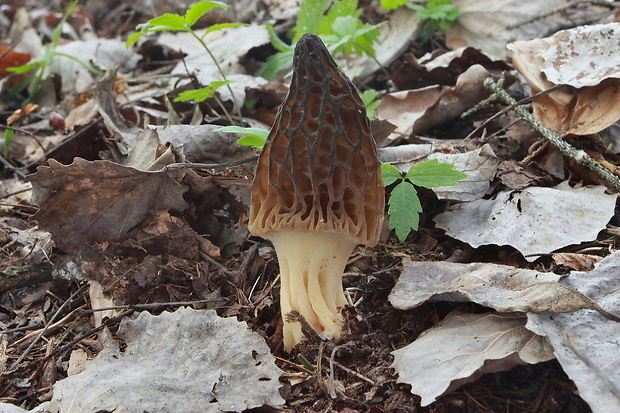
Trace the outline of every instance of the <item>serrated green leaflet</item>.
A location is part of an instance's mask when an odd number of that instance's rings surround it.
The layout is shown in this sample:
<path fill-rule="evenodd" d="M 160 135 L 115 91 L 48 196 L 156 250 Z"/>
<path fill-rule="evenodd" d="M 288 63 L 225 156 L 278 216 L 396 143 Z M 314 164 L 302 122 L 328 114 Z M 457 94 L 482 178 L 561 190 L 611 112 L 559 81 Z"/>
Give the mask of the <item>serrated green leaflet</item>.
<path fill-rule="evenodd" d="M 268 137 L 270 131 L 265 129 L 257 128 L 249 128 L 234 126 L 229 126 L 221 128 L 215 130 L 215 132 L 237 133 L 238 134 L 245 135 L 245 137 L 238 139 L 237 143 L 244 146 L 251 146 L 260 149 L 263 147 Z"/>
<path fill-rule="evenodd" d="M 216 90 L 221 86 L 228 85 L 232 81 L 213 81 L 209 86 L 198 89 L 190 90 L 179 93 L 178 97 L 173 100 L 176 102 L 182 101 L 181 102 L 193 100 L 195 102 L 201 102 L 213 96 Z"/>
<path fill-rule="evenodd" d="M 230 6 L 221 2 L 213 1 L 201 1 L 194 4 L 186 11 L 185 16 L 185 21 L 191 26 L 197 22 L 197 21 L 211 10 L 215 8 L 226 8 Z"/>
<path fill-rule="evenodd" d="M 440 163 L 435 159 L 431 159 L 431 160 L 419 163 L 411 167 L 404 178 L 409 180 L 416 185 L 427 188 L 434 188 L 442 186 L 452 186 L 457 185 L 458 181 L 467 177 L 468 176 L 454 169 L 453 165 L 445 163 Z"/>
<path fill-rule="evenodd" d="M 389 228 L 394 229 L 399 240 L 403 243 L 411 231 L 418 228 L 419 220 L 419 213 L 423 211 L 415 187 L 408 182 L 402 181 L 392 189 L 388 202 Z"/>
<path fill-rule="evenodd" d="M 397 168 L 390 164 L 386 163 L 381 163 L 381 170 L 384 183 L 386 187 L 392 184 L 398 180 L 402 180 L 403 176 Z"/>

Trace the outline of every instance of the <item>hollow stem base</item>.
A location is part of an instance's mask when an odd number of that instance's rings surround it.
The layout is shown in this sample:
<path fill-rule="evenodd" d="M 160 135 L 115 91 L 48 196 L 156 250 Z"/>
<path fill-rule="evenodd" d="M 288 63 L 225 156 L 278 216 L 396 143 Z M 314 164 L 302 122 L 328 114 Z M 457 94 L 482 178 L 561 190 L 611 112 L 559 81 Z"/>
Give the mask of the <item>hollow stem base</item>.
<path fill-rule="evenodd" d="M 325 339 L 338 338 L 343 327 L 343 318 L 340 312 L 346 303 L 342 286 L 342 275 L 347 262 L 357 243 L 349 235 L 327 232 L 310 233 L 291 230 L 281 230 L 267 235 L 273 244 L 279 261 L 281 277 L 281 310 L 284 322 L 283 326 L 284 346 L 287 351 L 304 338 L 300 322 L 286 322 L 286 315 L 293 310 L 297 311 L 320 336 Z"/>

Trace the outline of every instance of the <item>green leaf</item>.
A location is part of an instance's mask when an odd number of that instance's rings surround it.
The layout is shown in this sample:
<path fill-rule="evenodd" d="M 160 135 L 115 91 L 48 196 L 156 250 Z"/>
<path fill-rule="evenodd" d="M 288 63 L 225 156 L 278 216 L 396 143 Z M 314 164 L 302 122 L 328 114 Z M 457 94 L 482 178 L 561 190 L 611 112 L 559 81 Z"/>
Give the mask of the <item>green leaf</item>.
<path fill-rule="evenodd" d="M 370 89 L 361 93 L 360 96 L 366 108 L 367 116 L 371 120 L 376 117 L 376 110 L 377 106 L 381 103 L 379 100 L 375 100 L 379 93 L 375 90 Z"/>
<path fill-rule="evenodd" d="M 381 163 L 381 171 L 385 187 L 389 186 L 398 180 L 402 180 L 404 179 L 401 173 L 397 168 L 390 164 L 386 163 Z"/>
<path fill-rule="evenodd" d="M 256 73 L 257 76 L 260 76 L 268 80 L 274 80 L 277 74 L 281 71 L 292 66 L 293 61 L 294 49 L 292 46 L 290 50 L 283 52 L 279 52 L 275 54 L 268 57 L 266 62 Z"/>
<path fill-rule="evenodd" d="M 189 90 L 179 93 L 178 97 L 173 100 L 176 102 L 183 102 L 188 101 L 201 102 L 213 96 L 216 90 L 220 87 L 231 83 L 231 81 L 214 81 L 207 86 L 199 89 L 195 89 Z"/>
<path fill-rule="evenodd" d="M 209 33 L 227 28 L 233 27 L 248 26 L 249 26 L 249 24 L 241 23 L 236 23 L 232 22 L 234 23 L 227 23 L 215 24 L 211 26 L 210 26 L 206 29 L 204 34 L 202 37 L 204 38 L 205 35 Z"/>
<path fill-rule="evenodd" d="M 407 2 L 407 0 L 381 0 L 380 3 L 382 8 L 387 11 L 393 10 L 405 5 Z"/>
<path fill-rule="evenodd" d="M 245 135 L 245 137 L 239 139 L 237 143 L 244 146 L 252 146 L 261 150 L 267 139 L 270 132 L 269 130 L 258 128 L 249 128 L 234 126 L 228 126 L 214 130 L 214 132 L 219 132 L 234 133 L 238 134 Z"/>
<path fill-rule="evenodd" d="M 306 33 L 317 33 L 324 13 L 330 2 L 330 0 L 302 0 L 299 5 L 299 9 L 297 15 L 297 21 L 296 25 L 293 29 L 293 42 L 295 43 Z"/>
<path fill-rule="evenodd" d="M 459 171 L 455 170 L 453 165 L 445 163 L 439 163 L 435 158 L 427 161 L 416 164 L 411 167 L 404 178 L 409 180 L 416 185 L 428 188 L 433 188 L 443 186 L 454 186 L 461 180 L 467 177 L 467 175 Z"/>
<path fill-rule="evenodd" d="M 334 33 L 334 24 L 337 18 L 342 17 L 353 17 L 357 23 L 364 24 L 358 19 L 362 12 L 361 8 L 357 10 L 358 0 L 340 0 L 332 4 L 325 16 L 321 19 L 320 24 L 316 32 L 319 35 L 329 35 Z"/>
<path fill-rule="evenodd" d="M 149 20 L 146 27 L 146 32 L 158 31 L 171 30 L 181 30 L 185 31 L 189 28 L 186 24 L 185 18 L 177 14 L 167 13 Z M 141 30 L 144 32 L 144 28 Z"/>
<path fill-rule="evenodd" d="M 144 36 L 145 35 L 141 32 L 139 32 L 131 35 L 126 42 L 126 48 L 128 48 L 135 44 L 140 37 Z"/>
<path fill-rule="evenodd" d="M 389 228 L 394 229 L 399 240 L 403 243 L 412 230 L 417 230 L 419 223 L 419 213 L 423 211 L 414 186 L 410 182 L 403 181 L 392 189 L 388 202 Z"/>
<path fill-rule="evenodd" d="M 198 20 L 210 11 L 215 8 L 222 8 L 226 9 L 230 6 L 222 2 L 214 1 L 200 1 L 193 4 L 186 12 L 184 18 L 189 26 L 193 26 Z"/>

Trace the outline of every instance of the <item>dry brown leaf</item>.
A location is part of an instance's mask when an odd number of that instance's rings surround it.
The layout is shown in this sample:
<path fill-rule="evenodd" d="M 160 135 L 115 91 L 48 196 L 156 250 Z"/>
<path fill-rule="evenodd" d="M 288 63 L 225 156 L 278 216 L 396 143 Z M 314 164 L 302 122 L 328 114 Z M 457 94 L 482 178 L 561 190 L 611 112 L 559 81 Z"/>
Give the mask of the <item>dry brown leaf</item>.
<path fill-rule="evenodd" d="M 49 166 L 39 167 L 36 173 L 29 176 L 33 189 L 33 203 L 40 206 L 40 210 L 34 215 L 41 228 L 51 232 L 54 240 L 59 248 L 69 251 L 80 249 L 84 244 L 109 240 L 122 240 L 128 232 L 158 211 L 169 209 L 182 211 L 188 207 L 182 196 L 187 187 L 175 181 L 167 172 L 145 172 L 102 160 L 92 161 L 76 158 L 71 165 L 63 165 L 53 160 L 49 160 Z"/>
<path fill-rule="evenodd" d="M 595 266 L 595 264 L 602 260 L 602 257 L 594 255 L 574 253 L 555 253 L 550 255 L 554 262 L 558 265 L 563 265 L 577 271 L 588 271 L 592 270 Z"/>

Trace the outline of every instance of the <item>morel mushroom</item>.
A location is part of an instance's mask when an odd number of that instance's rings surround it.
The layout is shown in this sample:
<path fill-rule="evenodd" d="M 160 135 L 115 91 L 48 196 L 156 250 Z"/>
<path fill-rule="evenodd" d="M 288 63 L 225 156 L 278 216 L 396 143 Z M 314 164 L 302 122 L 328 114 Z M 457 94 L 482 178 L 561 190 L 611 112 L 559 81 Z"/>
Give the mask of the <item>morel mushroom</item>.
<path fill-rule="evenodd" d="M 304 338 L 300 322 L 287 322 L 285 315 L 295 309 L 322 338 L 339 338 L 344 322 L 340 311 L 346 304 L 342 286 L 342 276 L 348 260 L 357 244 L 377 245 L 384 214 L 384 190 L 376 148 L 364 106 L 355 88 L 346 76 L 340 72 L 325 46 L 316 35 L 306 34 L 299 41 L 294 52 L 294 69 L 290 89 L 278 112 L 267 141 L 259 158 L 251 193 L 249 228 L 251 234 L 272 240 L 279 261 L 281 280 L 281 311 L 284 319 L 283 332 L 285 349 L 289 350 Z"/>

